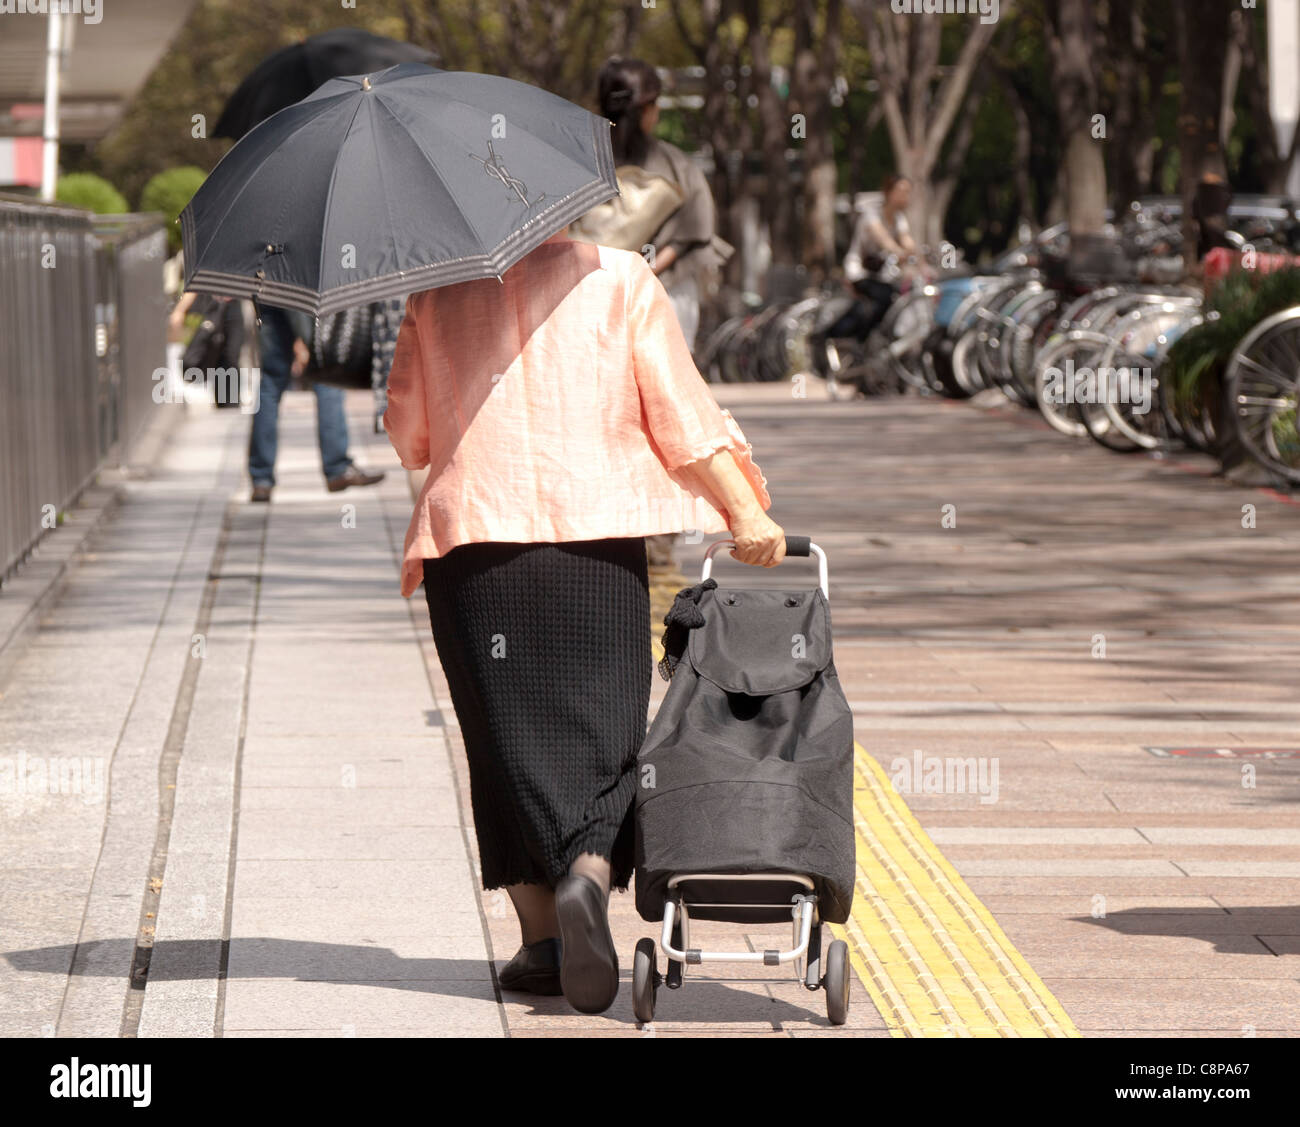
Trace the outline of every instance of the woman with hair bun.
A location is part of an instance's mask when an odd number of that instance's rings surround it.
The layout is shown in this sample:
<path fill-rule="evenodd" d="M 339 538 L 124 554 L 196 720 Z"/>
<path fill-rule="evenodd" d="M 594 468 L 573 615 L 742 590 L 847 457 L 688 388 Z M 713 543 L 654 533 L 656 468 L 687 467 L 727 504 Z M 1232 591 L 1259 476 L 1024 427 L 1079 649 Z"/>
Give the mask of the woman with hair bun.
<path fill-rule="evenodd" d="M 681 149 L 652 135 L 659 118 L 658 98 L 663 87 L 655 68 L 645 61 L 615 56 L 606 62 L 596 78 L 600 113 L 614 122 L 611 137 L 616 166 L 634 165 L 676 184 L 685 196 L 680 207 L 665 221 L 651 239 L 654 252 L 648 263 L 668 291 L 689 347 L 694 350 L 699 323 L 700 299 L 706 284 L 706 272 L 717 269 L 726 261 L 715 245 L 716 211 L 710 187 L 698 165 Z"/>

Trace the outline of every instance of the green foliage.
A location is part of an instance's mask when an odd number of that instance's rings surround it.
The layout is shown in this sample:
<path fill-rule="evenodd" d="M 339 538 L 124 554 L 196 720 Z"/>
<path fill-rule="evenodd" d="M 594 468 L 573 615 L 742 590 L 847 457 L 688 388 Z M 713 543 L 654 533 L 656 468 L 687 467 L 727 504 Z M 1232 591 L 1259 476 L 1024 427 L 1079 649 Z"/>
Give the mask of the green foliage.
<path fill-rule="evenodd" d="M 871 112 L 878 100 L 878 94 L 867 89 L 867 80 L 870 74 L 869 54 L 864 46 L 849 39 L 844 43 L 840 72 L 846 77 L 848 88 L 844 95 L 843 102 L 831 116 L 833 135 L 832 144 L 838 168 L 838 191 L 851 193 L 877 189 L 885 175 L 894 170 L 896 163 L 883 114 L 872 128 L 867 128 Z"/>
<path fill-rule="evenodd" d="M 637 55 L 671 71 L 713 60 L 728 96 L 715 121 L 692 109 L 664 109 L 658 133 L 688 151 L 707 145 L 747 151 L 751 169 L 762 146 L 763 126 L 749 79 L 758 42 L 774 67 L 794 68 L 796 14 L 810 15 L 815 52 L 830 0 L 724 0 L 722 25 L 710 32 L 704 5 L 672 0 L 618 4 L 600 0 L 372 0 L 351 7 L 309 0 L 197 0 L 189 20 L 131 103 L 119 128 L 84 154 L 70 152 L 66 168 L 99 172 L 144 206 L 142 191 L 156 173 L 185 166 L 211 170 L 231 143 L 209 137 L 226 99 L 248 72 L 270 51 L 331 27 L 351 25 L 433 47 L 447 69 L 491 72 L 530 82 L 594 109 L 595 73 L 609 54 Z M 974 258 L 996 253 L 1014 237 L 1018 218 L 1044 224 L 1061 189 L 1062 151 L 1046 16 L 1054 0 L 1024 0 L 1004 7 L 999 29 L 967 102 L 978 107 L 971 147 L 959 170 L 944 231 Z M 877 188 L 884 173 L 900 164 L 884 124 L 862 17 L 887 4 L 840 3 L 842 43 L 833 70 L 847 93 L 829 115 L 841 192 Z M 1177 119 L 1180 88 L 1172 12 L 1182 0 L 1133 0 L 1123 6 L 1146 26 L 1146 50 L 1139 56 L 1141 103 L 1154 131 L 1154 191 L 1176 192 L 1179 166 Z M 1239 85 L 1235 128 L 1229 143 L 1230 179 L 1238 193 L 1260 187 L 1256 137 L 1267 125 L 1253 120 Z M 940 69 L 921 99 L 930 105 L 970 34 L 970 16 L 944 16 L 942 26 Z M 1112 115 L 1119 61 L 1104 34 L 1093 52 L 1101 89 L 1099 111 Z M 1029 145 L 1028 167 L 1017 177 L 1015 111 L 1024 108 Z M 894 25 L 901 36 L 912 24 L 901 18 Z M 1252 13 L 1264 31 L 1262 5 Z M 1111 0 L 1097 12 L 1118 10 Z"/>
<path fill-rule="evenodd" d="M 1206 314 L 1218 313 L 1187 333 L 1171 347 L 1166 362 L 1165 377 L 1177 400 L 1183 404 L 1205 402 L 1219 385 L 1233 351 L 1245 336 L 1261 321 L 1279 311 L 1300 304 L 1300 268 L 1290 268 L 1267 274 L 1245 270 L 1235 270 L 1220 282 L 1206 306 Z"/>
<path fill-rule="evenodd" d="M 596 71 L 610 53 L 637 54 L 663 67 L 678 68 L 698 61 L 683 43 L 668 5 L 613 4 L 598 0 L 528 0 L 369 0 L 349 7 L 312 0 L 199 0 L 189 19 L 131 103 L 119 127 L 96 146 L 88 165 L 117 183 L 135 200 L 153 174 L 185 164 L 211 170 L 232 144 L 210 136 L 227 98 L 266 55 L 305 37 L 342 26 L 361 26 L 375 33 L 428 46 L 439 54 L 444 69 L 496 73 L 545 88 L 594 109 Z M 683 5 L 682 19 L 699 34 L 692 5 Z"/>
<path fill-rule="evenodd" d="M 206 178 L 206 173 L 200 168 L 191 165 L 166 170 L 155 175 L 146 185 L 140 196 L 140 210 L 161 212 L 166 218 L 170 254 L 174 254 L 181 246 L 181 233 L 176 219 Z"/>
<path fill-rule="evenodd" d="M 674 109 L 661 112 L 661 116 L 655 131 L 655 136 L 662 140 L 688 151 L 696 146 L 689 132 L 686 119 L 682 111 Z"/>
<path fill-rule="evenodd" d="M 1016 140 L 1015 121 L 1003 89 L 995 85 L 984 97 L 979 109 L 964 169 L 945 220 L 945 236 L 956 245 L 961 246 L 969 261 L 979 261 L 1001 252 L 1015 237 L 1016 182 L 1006 167 L 1007 154 L 1015 152 Z M 1037 213 L 1036 200 L 1018 201 L 1028 216 Z"/>
<path fill-rule="evenodd" d="M 127 201 L 109 181 L 92 173 L 71 173 L 60 178 L 56 187 L 56 199 L 60 202 L 100 214 L 122 214 L 130 211 Z"/>

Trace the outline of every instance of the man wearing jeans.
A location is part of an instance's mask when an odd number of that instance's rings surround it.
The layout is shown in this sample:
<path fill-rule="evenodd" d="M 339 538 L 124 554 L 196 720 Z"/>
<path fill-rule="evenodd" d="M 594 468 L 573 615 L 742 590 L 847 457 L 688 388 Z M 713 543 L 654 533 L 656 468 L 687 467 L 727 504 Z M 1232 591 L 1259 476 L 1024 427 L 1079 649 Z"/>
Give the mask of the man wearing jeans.
<path fill-rule="evenodd" d="M 253 484 L 251 501 L 268 502 L 275 482 L 274 470 L 278 441 L 278 412 L 280 399 L 292 376 L 305 365 L 305 342 L 312 337 L 312 320 L 303 312 L 271 306 L 260 306 L 262 320 L 259 332 L 261 374 L 258 409 L 253 419 L 249 455 L 249 471 Z M 354 486 L 374 485 L 383 479 L 384 473 L 365 473 L 352 464 L 348 454 L 348 437 L 344 406 L 344 392 L 341 388 L 312 383 L 317 401 L 318 438 L 327 488 L 332 493 Z M 295 358 L 295 349 L 302 349 L 302 354 Z"/>

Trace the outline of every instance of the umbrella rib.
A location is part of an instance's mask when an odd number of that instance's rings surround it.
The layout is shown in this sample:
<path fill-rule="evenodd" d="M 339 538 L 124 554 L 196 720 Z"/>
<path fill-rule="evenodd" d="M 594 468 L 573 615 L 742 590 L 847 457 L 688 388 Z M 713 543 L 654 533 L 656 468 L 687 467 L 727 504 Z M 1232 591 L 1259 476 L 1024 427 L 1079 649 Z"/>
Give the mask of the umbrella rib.
<path fill-rule="evenodd" d="M 306 119 L 279 142 L 251 169 L 244 174 L 244 183 L 233 197 L 219 219 L 210 226 L 214 237 L 203 247 L 196 247 L 196 258 L 209 246 L 244 192 L 250 185 L 254 176 L 271 157 L 279 153 L 286 143 L 291 140 L 303 129 L 317 121 L 320 115 L 316 114 Z M 215 175 L 221 164 L 236 148 L 232 147 L 208 176 Z M 345 92 L 338 97 L 347 96 Z"/>
<path fill-rule="evenodd" d="M 448 197 L 454 204 L 466 226 L 474 235 L 482 251 L 483 241 L 481 234 L 464 213 L 449 185 L 431 156 L 425 150 L 416 136 L 401 123 L 401 119 L 380 99 L 385 111 L 404 132 L 424 158 L 444 189 Z"/>
<path fill-rule="evenodd" d="M 339 165 L 339 157 L 359 113 L 363 100 L 359 98 L 344 133 L 331 170 L 329 184 L 322 214 L 323 222 L 329 223 L 330 207 L 336 182 Z M 324 276 L 324 230 L 322 230 L 322 236 L 316 276 L 318 292 Z"/>
<path fill-rule="evenodd" d="M 389 232 L 395 234 L 396 228 L 391 210 L 390 201 L 385 187 L 377 137 L 377 131 L 372 129 L 372 149 L 377 178 L 380 182 L 380 190 L 389 224 Z M 394 241 L 394 263 L 400 272 L 402 268 L 395 237 Z"/>

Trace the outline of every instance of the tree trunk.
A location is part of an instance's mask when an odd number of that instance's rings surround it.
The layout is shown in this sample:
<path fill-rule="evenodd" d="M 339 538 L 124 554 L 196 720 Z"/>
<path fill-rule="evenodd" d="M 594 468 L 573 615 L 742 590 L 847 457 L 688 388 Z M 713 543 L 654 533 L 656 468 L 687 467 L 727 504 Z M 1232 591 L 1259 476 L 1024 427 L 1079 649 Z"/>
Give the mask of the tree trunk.
<path fill-rule="evenodd" d="M 1015 121 L 1016 137 L 1012 164 L 1013 172 L 1014 195 L 1010 227 L 1013 237 L 1026 217 L 1034 226 L 1030 211 L 1033 193 L 1030 175 L 1030 166 L 1032 143 L 1032 128 L 1029 115 L 1018 90 L 1002 68 L 997 71 L 998 79 Z"/>
<path fill-rule="evenodd" d="M 1097 82 L 1093 67 L 1096 26 L 1091 0 L 1056 0 L 1048 7 L 1055 24 L 1050 42 L 1057 96 L 1057 111 L 1065 147 L 1066 214 L 1071 234 L 1070 264 L 1073 274 L 1090 275 L 1104 268 L 1102 244 L 1107 198 L 1104 141 L 1094 136 L 1094 117 L 1099 111 Z"/>
<path fill-rule="evenodd" d="M 957 186 L 974 138 L 974 126 L 988 81 L 988 71 L 981 71 L 972 84 L 969 95 L 965 101 L 956 127 L 946 150 L 941 171 L 932 175 L 932 187 L 921 242 L 935 249 L 944 241 L 944 220 Z"/>
<path fill-rule="evenodd" d="M 840 52 L 842 0 L 828 0 L 821 38 L 817 38 L 816 17 L 819 0 L 798 0 L 796 15 L 796 43 L 793 73 L 791 109 L 805 115 L 806 135 L 802 143 L 805 175 L 804 198 L 803 264 L 808 268 L 813 282 L 819 282 L 835 266 L 835 196 L 839 185 L 833 145 L 831 93 Z"/>
<path fill-rule="evenodd" d="M 1184 210 L 1184 252 L 1186 261 L 1194 261 L 1200 230 L 1192 211 L 1198 185 L 1205 174 L 1227 179 L 1226 161 L 1220 140 L 1224 90 L 1223 77 L 1227 60 L 1230 31 L 1230 9 L 1211 0 L 1183 0 L 1176 10 L 1176 34 L 1181 82 L 1179 121 L 1180 184 Z M 1216 452 L 1225 471 L 1230 471 L 1248 458 L 1228 426 L 1219 426 L 1220 444 Z M 1211 391 L 1220 397 L 1222 419 L 1229 419 L 1232 406 L 1226 402 L 1226 388 L 1221 385 Z"/>
<path fill-rule="evenodd" d="M 688 26 L 681 5 L 673 4 L 670 9 L 681 39 L 704 70 L 703 120 L 705 135 L 714 163 L 711 186 L 715 202 L 719 236 L 737 248 L 741 244 L 740 232 L 735 220 L 733 204 L 745 187 L 736 182 L 731 174 L 731 159 L 738 139 L 734 111 L 734 98 L 729 96 L 725 85 L 728 74 L 736 74 L 739 68 L 738 56 L 728 53 L 729 39 L 721 34 L 721 25 L 731 14 L 733 0 L 699 0 L 699 33 Z M 721 273 L 734 284 L 738 280 L 742 254 L 735 254 Z M 706 294 L 701 297 L 707 304 L 716 295 Z M 632 5 L 629 10 L 640 12 L 640 5 Z M 634 17 L 628 16 L 628 25 L 632 25 Z"/>
<path fill-rule="evenodd" d="M 1300 143 L 1300 130 L 1296 130 L 1296 138 L 1289 154 L 1280 153 L 1269 100 L 1269 79 L 1267 51 L 1262 49 L 1255 11 L 1234 13 L 1234 23 L 1239 18 L 1238 30 L 1242 57 L 1242 72 L 1241 79 L 1245 101 L 1251 118 L 1256 125 L 1254 141 L 1257 151 L 1257 159 L 1266 191 L 1279 194 L 1286 193 L 1288 171 L 1296 156 L 1297 147 Z"/>
<path fill-rule="evenodd" d="M 1183 0 L 1176 8 L 1176 32 L 1181 81 L 1179 122 L 1180 186 L 1183 205 L 1185 252 L 1189 257 L 1194 254 L 1199 232 L 1191 211 L 1197 186 L 1204 175 L 1211 174 L 1227 179 L 1227 167 L 1220 141 L 1220 122 L 1223 109 L 1223 74 L 1227 57 L 1230 9 L 1217 0 Z"/>
<path fill-rule="evenodd" d="M 1105 31 L 1108 49 L 1112 58 L 1115 81 L 1114 105 L 1112 117 L 1111 176 L 1113 187 L 1113 209 L 1117 214 L 1142 193 L 1141 161 L 1144 155 L 1138 136 L 1138 124 L 1143 98 L 1139 57 L 1145 50 L 1145 33 L 1140 4 L 1110 3 L 1108 7 Z"/>
<path fill-rule="evenodd" d="M 764 167 L 764 216 L 770 231 L 772 266 L 790 266 L 798 262 L 793 211 L 794 196 L 789 190 L 786 152 L 791 140 L 791 124 L 779 97 L 772 85 L 769 46 L 771 34 L 762 21 L 760 0 L 743 0 L 742 9 L 746 25 L 753 91 L 757 98 L 761 130 L 760 141 Z"/>
<path fill-rule="evenodd" d="M 958 57 L 939 80 L 942 21 L 936 18 L 910 18 L 900 22 L 886 0 L 846 0 L 865 32 L 870 51 L 872 69 L 879 82 L 881 103 L 898 171 L 914 185 L 908 219 L 916 232 L 941 230 L 944 216 L 937 206 L 934 178 L 943 148 L 971 91 L 972 82 L 999 26 L 975 20 L 964 35 Z M 1011 9 L 1012 0 L 1002 0 L 1001 13 L 1004 18 Z"/>

